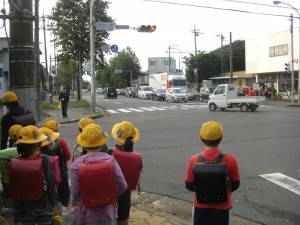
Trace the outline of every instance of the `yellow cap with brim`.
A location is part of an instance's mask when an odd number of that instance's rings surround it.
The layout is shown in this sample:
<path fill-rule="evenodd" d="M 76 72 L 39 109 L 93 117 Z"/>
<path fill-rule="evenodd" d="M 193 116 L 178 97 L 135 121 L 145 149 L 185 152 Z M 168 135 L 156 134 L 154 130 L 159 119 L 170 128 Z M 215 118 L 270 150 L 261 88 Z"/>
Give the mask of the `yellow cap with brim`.
<path fill-rule="evenodd" d="M 79 128 L 82 129 L 86 126 L 92 123 L 94 123 L 94 120 L 92 118 L 86 117 L 85 118 L 81 118 L 78 123 Z"/>
<path fill-rule="evenodd" d="M 60 127 L 60 126 L 59 122 L 58 122 L 54 120 L 49 120 L 45 122 L 43 126 L 48 128 L 55 132 L 57 132 L 59 127 Z"/>
<path fill-rule="evenodd" d="M 204 123 L 201 128 L 200 131 L 200 138 L 204 140 L 210 141 L 217 140 L 221 138 L 222 138 L 222 125 L 220 123 L 213 121 L 209 121 L 205 123 Z"/>
<path fill-rule="evenodd" d="M 107 133 L 102 130 L 101 126 L 96 124 L 92 123 L 83 128 L 82 133 L 78 135 L 77 139 L 77 143 L 83 147 L 89 148 L 98 147 L 104 144 L 108 141 L 109 137 Z"/>
<path fill-rule="evenodd" d="M 6 103 L 9 102 L 17 101 L 17 96 L 14 92 L 10 91 L 8 91 L 4 93 L 2 99 L 2 101 Z"/>
<path fill-rule="evenodd" d="M 14 140 L 18 139 L 19 134 L 21 130 L 23 127 L 22 125 L 13 125 L 9 130 L 9 135 L 10 139 Z"/>
<path fill-rule="evenodd" d="M 140 138 L 140 133 L 138 129 L 134 126 L 134 124 L 127 121 L 123 121 L 120 123 L 118 123 L 113 126 L 112 131 L 112 137 L 119 143 L 123 145 L 125 142 L 126 138 L 130 137 L 134 138 L 132 139 L 133 143 L 136 143 Z"/>
<path fill-rule="evenodd" d="M 59 137 L 60 133 L 55 132 L 50 129 L 51 128 L 45 127 L 41 127 L 43 128 L 40 128 L 41 133 L 47 136 L 46 140 L 43 141 L 41 147 L 42 145 L 42 147 L 47 145 L 53 142 Z"/>
<path fill-rule="evenodd" d="M 17 142 L 15 143 L 18 144 L 24 143 L 27 144 L 32 144 L 42 142 L 46 139 L 47 139 L 47 136 L 41 133 L 39 129 L 36 126 L 30 125 L 27 126 L 22 128 L 20 131 Z"/>

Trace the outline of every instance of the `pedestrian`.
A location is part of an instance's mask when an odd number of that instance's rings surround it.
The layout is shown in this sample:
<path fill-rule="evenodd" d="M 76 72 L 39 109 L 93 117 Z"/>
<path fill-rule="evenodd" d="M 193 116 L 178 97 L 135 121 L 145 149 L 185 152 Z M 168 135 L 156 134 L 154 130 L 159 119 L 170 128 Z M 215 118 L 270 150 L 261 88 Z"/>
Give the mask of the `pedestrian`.
<path fill-rule="evenodd" d="M 105 144 L 108 140 L 108 134 L 102 130 L 101 126 L 94 124 L 90 124 L 83 128 L 82 133 L 79 134 L 76 142 L 87 150 L 87 154 L 77 157 L 70 167 L 71 185 L 71 191 L 73 199 L 78 201 L 78 207 L 76 207 L 76 224 L 79 225 L 87 224 L 108 225 L 116 225 L 117 211 L 118 206 L 116 201 L 118 196 L 125 192 L 127 188 L 126 182 L 122 172 L 117 162 L 113 156 L 103 152 L 99 152 L 101 145 Z M 84 166 L 93 165 L 91 166 L 104 165 L 101 163 L 110 164 L 113 170 L 108 170 L 111 172 L 104 175 L 97 175 L 102 172 L 98 168 L 95 178 L 87 173 L 84 174 L 87 176 L 81 176 L 81 169 Z M 114 201 L 104 205 L 98 202 L 99 196 L 103 196 L 105 200 L 110 194 L 103 192 L 103 189 L 109 189 L 106 191 L 115 192 Z M 89 194 L 95 194 L 96 201 L 92 207 L 85 201 L 85 196 Z M 107 187 L 111 182 L 115 184 L 111 186 Z M 91 179 L 87 179 L 88 176 Z M 105 180 L 111 180 L 109 182 Z M 91 189 L 94 191 L 89 191 Z"/>
<path fill-rule="evenodd" d="M 57 144 L 60 142 L 56 142 L 60 134 L 61 133 L 55 132 L 54 132 L 50 129 L 46 127 L 41 127 L 43 128 L 40 128 L 41 133 L 47 136 L 47 139 L 43 141 L 41 147 L 40 152 L 43 154 L 50 156 L 58 156 L 59 165 L 61 181 L 58 187 L 57 192 L 57 198 L 58 202 L 60 202 L 62 206 L 66 207 L 69 205 L 70 199 L 70 190 L 68 178 L 68 169 L 66 164 L 65 163 L 65 155 L 62 148 L 60 144 Z"/>
<path fill-rule="evenodd" d="M 118 197 L 118 212 L 117 225 L 128 225 L 129 218 L 131 205 L 131 191 L 136 189 L 138 186 L 138 191 L 140 191 L 139 178 L 140 180 L 140 173 L 142 170 L 142 159 L 141 154 L 137 153 L 134 149 L 134 144 L 138 142 L 140 137 L 140 133 L 133 123 L 127 121 L 123 121 L 123 122 L 115 124 L 112 129 L 112 136 L 118 143 L 114 149 L 113 147 L 113 156 L 115 157 L 119 164 L 125 177 L 128 187 L 125 193 L 124 193 Z"/>
<path fill-rule="evenodd" d="M 21 129 L 18 140 L 16 143 L 18 152 L 21 156 L 17 159 L 11 159 L 9 171 L 10 173 L 10 197 L 13 202 L 13 208 L 14 224 L 41 224 L 50 225 L 53 220 L 53 210 L 55 210 L 56 194 L 54 183 L 54 175 L 50 159 L 45 155 L 41 155 L 39 151 L 41 144 L 47 137 L 41 133 L 37 127 L 30 125 Z"/>
<path fill-rule="evenodd" d="M 193 225 L 204 225 L 208 224 L 213 225 L 230 225 L 232 220 L 231 215 L 231 211 L 232 205 L 231 196 L 232 192 L 238 189 L 240 184 L 240 177 L 237 160 L 232 154 L 226 154 L 220 162 L 225 162 L 226 166 L 226 170 L 229 182 L 230 183 L 227 190 L 227 199 L 225 202 L 217 203 L 199 203 L 197 199 L 197 191 L 195 194 L 193 204 Z M 205 145 L 205 149 L 200 154 L 208 161 L 214 161 L 222 153 L 219 147 L 219 145 L 223 137 L 222 126 L 220 123 L 213 121 L 208 121 L 201 126 L 200 133 L 200 138 L 204 145 Z M 197 184 L 195 180 L 195 175 L 193 169 L 195 164 L 201 162 L 197 155 L 194 155 L 190 157 L 186 173 L 185 184 L 186 188 L 191 191 L 195 191 Z M 211 189 L 214 187 L 208 188 Z"/>
<path fill-rule="evenodd" d="M 10 148 L 13 144 L 10 140 L 9 145 L 8 142 L 9 130 L 12 125 L 16 124 L 14 118 L 17 116 L 21 116 L 32 112 L 28 111 L 30 110 L 25 110 L 23 107 L 19 106 L 19 102 L 18 101 L 17 96 L 14 92 L 8 91 L 3 94 L 2 101 L 7 108 L 8 108 L 8 112 L 4 115 L 3 116 L 1 120 L 1 150 L 6 149 L 8 144 Z M 34 124 L 34 120 L 32 124 L 33 126 Z"/>
<path fill-rule="evenodd" d="M 59 96 L 59 101 L 61 102 L 62 106 L 62 118 L 68 118 L 68 114 L 67 111 L 68 109 L 69 95 L 67 92 L 66 88 L 64 88 L 62 93 Z"/>
<path fill-rule="evenodd" d="M 61 170 L 61 176 L 63 177 L 67 177 L 68 175 L 68 162 L 71 158 L 71 153 L 68 146 L 67 142 L 61 137 L 60 137 L 56 139 L 55 139 L 53 143 L 52 151 L 54 151 L 61 152 L 57 150 L 59 149 L 62 150 L 63 162 L 63 167 Z M 64 206 L 69 204 L 70 196 L 71 195 L 70 191 L 68 192 L 63 191 L 66 190 L 69 185 L 65 178 L 63 179 L 60 186 L 59 187 L 58 193 L 62 193 L 63 195 L 58 194 L 58 198 L 62 204 Z M 60 125 L 56 120 L 49 120 L 44 123 L 43 127 L 46 127 L 50 129 L 54 132 L 58 132 Z M 59 190 L 62 188 L 64 190 Z"/>

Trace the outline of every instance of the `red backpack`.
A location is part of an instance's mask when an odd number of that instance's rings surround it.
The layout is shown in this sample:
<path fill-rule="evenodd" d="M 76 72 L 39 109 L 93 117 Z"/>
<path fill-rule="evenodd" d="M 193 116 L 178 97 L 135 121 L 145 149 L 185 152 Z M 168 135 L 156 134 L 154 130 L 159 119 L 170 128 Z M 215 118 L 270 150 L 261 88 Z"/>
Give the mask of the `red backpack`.
<path fill-rule="evenodd" d="M 117 200 L 117 190 L 116 177 L 113 165 L 111 160 L 104 160 L 102 161 L 98 161 L 85 163 L 79 165 L 80 188 L 82 197 L 83 204 L 88 208 L 93 207 L 98 207 L 106 205 L 115 203 Z"/>
<path fill-rule="evenodd" d="M 32 201 L 41 199 L 45 191 L 44 184 L 45 184 L 43 170 L 43 166 L 41 156 L 34 159 L 23 159 L 25 158 L 12 159 L 9 165 L 10 186 L 9 187 L 10 192 L 10 196 L 13 201 Z"/>
<path fill-rule="evenodd" d="M 142 157 L 140 153 L 123 151 L 117 148 L 113 148 L 113 155 L 117 161 L 122 171 L 128 186 L 128 189 L 132 190 L 136 190 L 140 177 L 140 175 L 142 167 Z"/>

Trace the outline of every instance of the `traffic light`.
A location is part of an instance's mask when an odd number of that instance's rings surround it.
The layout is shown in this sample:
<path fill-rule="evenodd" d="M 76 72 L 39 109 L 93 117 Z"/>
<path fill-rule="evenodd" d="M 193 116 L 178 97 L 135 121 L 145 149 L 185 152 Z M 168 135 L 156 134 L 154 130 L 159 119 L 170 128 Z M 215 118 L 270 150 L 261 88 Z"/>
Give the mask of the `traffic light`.
<path fill-rule="evenodd" d="M 139 32 L 154 32 L 156 30 L 156 26 L 154 25 L 150 26 L 152 25 L 142 25 L 138 27 L 137 30 Z"/>
<path fill-rule="evenodd" d="M 285 69 L 286 71 L 290 71 L 290 64 L 289 63 L 285 63 Z"/>

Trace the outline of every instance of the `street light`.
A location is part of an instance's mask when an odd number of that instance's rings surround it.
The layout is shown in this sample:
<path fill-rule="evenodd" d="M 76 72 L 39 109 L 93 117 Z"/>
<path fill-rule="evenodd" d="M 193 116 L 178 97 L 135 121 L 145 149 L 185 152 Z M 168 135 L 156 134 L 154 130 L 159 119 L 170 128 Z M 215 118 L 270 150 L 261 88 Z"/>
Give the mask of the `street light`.
<path fill-rule="evenodd" d="M 178 49 L 173 46 L 172 49 L 174 49 L 180 52 L 181 56 L 181 62 L 182 60 L 182 51 Z M 183 62 L 181 66 L 182 66 L 181 72 L 182 71 L 183 73 Z M 180 60 L 179 62 L 179 71 L 180 69 Z"/>
<path fill-rule="evenodd" d="M 280 4 L 284 4 L 287 5 L 296 11 L 298 15 L 299 25 L 298 30 L 299 28 L 299 44 L 298 48 L 299 46 L 298 59 L 298 66 L 299 64 L 298 71 L 298 104 L 300 104 L 300 14 L 298 10 L 296 8 L 289 4 L 284 2 L 278 1 L 274 1 L 272 2 L 276 5 Z M 294 61 L 292 61 L 292 69 L 293 71 L 293 67 Z M 292 81 L 292 86 L 294 83 L 294 81 Z M 294 94 L 292 94 L 292 97 L 294 97 Z M 294 87 L 291 89 L 294 90 Z M 291 19 L 293 19 L 292 17 L 291 15 Z M 293 29 L 292 27 L 291 29 Z M 293 104 L 293 101 L 292 102 Z"/>

